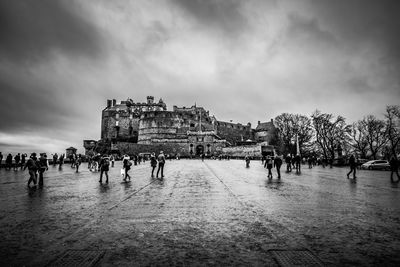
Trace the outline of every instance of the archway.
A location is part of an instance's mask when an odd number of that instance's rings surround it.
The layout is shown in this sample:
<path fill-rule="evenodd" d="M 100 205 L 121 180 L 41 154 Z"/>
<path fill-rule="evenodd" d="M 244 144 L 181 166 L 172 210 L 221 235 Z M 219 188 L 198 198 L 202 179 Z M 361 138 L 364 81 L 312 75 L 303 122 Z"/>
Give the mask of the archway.
<path fill-rule="evenodd" d="M 204 146 L 202 145 L 197 145 L 196 148 L 196 155 L 198 155 L 198 156 L 203 154 L 204 152 Z"/>

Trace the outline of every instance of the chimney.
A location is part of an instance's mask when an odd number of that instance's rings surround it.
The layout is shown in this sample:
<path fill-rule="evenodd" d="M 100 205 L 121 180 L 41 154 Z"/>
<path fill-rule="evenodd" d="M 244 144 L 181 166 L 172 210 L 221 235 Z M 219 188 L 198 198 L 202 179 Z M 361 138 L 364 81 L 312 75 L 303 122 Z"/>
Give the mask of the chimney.
<path fill-rule="evenodd" d="M 107 108 L 110 108 L 112 104 L 112 100 L 108 99 L 107 102 Z"/>
<path fill-rule="evenodd" d="M 273 119 L 271 119 L 271 123 L 273 124 Z"/>
<path fill-rule="evenodd" d="M 260 125 L 260 121 L 258 121 L 258 125 Z"/>
<path fill-rule="evenodd" d="M 116 99 L 113 99 L 112 102 L 112 106 L 116 106 Z"/>

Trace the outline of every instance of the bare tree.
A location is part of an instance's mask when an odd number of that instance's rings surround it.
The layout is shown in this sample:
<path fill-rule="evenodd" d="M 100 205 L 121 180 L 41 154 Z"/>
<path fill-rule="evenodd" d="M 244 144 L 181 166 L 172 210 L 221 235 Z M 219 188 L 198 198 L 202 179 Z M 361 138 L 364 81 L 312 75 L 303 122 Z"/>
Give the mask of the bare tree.
<path fill-rule="evenodd" d="M 386 125 L 385 121 L 377 119 L 374 115 L 370 115 L 368 116 L 362 120 L 362 124 L 364 124 L 365 135 L 368 145 L 370 151 L 372 155 L 373 159 L 376 159 L 377 155 L 387 143 L 387 137 L 386 139 L 387 133 Z"/>
<path fill-rule="evenodd" d="M 299 114 L 295 114 L 283 113 L 275 118 L 275 124 L 278 130 L 278 135 L 280 140 L 283 147 L 283 151 L 282 152 L 294 154 L 295 148 L 295 143 L 298 138 L 300 150 L 303 150 L 308 148 L 313 137 L 313 129 L 311 121 L 307 116 Z"/>
<path fill-rule="evenodd" d="M 355 151 L 360 153 L 361 158 L 366 158 L 368 150 L 368 144 L 365 127 L 365 123 L 362 122 L 364 121 L 358 121 L 354 123 L 353 122 L 350 133 L 351 137 L 351 143 L 350 141 L 351 146 L 355 149 Z"/>
<path fill-rule="evenodd" d="M 396 157 L 397 160 L 397 153 L 399 152 L 400 140 L 400 106 L 395 106 L 391 105 L 393 106 L 387 106 L 386 111 L 387 134 L 388 141 L 392 155 Z"/>
<path fill-rule="evenodd" d="M 316 143 L 320 148 L 325 158 L 330 158 L 334 159 L 335 151 L 339 147 L 341 147 L 344 143 L 349 141 L 350 125 L 346 125 L 344 117 L 340 116 L 335 117 L 331 114 L 321 113 L 320 111 L 316 110 L 312 115 L 313 122 L 316 135 Z"/>

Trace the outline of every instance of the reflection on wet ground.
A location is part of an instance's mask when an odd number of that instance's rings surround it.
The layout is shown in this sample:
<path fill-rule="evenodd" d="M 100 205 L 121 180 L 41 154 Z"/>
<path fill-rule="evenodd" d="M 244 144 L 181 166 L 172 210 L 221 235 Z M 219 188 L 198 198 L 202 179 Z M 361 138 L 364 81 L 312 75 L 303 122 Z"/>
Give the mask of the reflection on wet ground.
<path fill-rule="evenodd" d="M 399 265 L 400 229 L 400 191 L 399 184 L 390 183 L 389 171 L 358 171 L 356 180 L 346 178 L 347 168 L 303 168 L 301 174 L 285 173 L 285 165 L 282 169 L 282 179 L 278 179 L 275 172 L 273 179 L 267 179 L 267 172 L 259 162 L 252 161 L 249 168 L 245 168 L 245 161 L 182 160 L 166 162 L 164 181 L 150 178 L 150 164 L 132 166 L 130 182 L 124 182 L 120 174 L 121 163 L 117 161 L 115 169 L 111 167 L 109 185 L 98 183 L 99 173 L 92 173 L 82 166 L 81 171 L 77 174 L 66 165 L 61 172 L 55 166 L 45 173 L 45 183 L 43 188 L 27 188 L 28 172 L 0 170 L 0 245 L 0 265 L 45 265 L 68 249 L 89 250 L 107 250 L 99 265 L 190 265 L 194 264 L 215 265 L 277 265 L 268 250 L 277 248 L 290 249 L 306 248 L 312 251 L 327 265 Z"/>

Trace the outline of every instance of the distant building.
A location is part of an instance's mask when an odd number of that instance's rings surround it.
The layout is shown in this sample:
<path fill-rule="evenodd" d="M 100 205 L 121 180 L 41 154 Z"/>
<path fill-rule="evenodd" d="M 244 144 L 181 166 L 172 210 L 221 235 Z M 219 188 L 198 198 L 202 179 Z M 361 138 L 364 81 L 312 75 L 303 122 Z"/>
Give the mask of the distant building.
<path fill-rule="evenodd" d="M 256 142 L 266 142 L 270 143 L 275 134 L 276 130 L 276 128 L 274 125 L 273 120 L 272 118 L 270 122 L 265 122 L 261 123 L 259 120 L 257 126 L 254 132 L 255 132 L 254 137 Z"/>
<path fill-rule="evenodd" d="M 68 157 L 70 155 L 76 154 L 77 150 L 77 149 L 73 147 L 70 147 L 66 149 L 66 157 Z"/>
<path fill-rule="evenodd" d="M 221 153 L 223 147 L 235 146 L 247 140 L 258 142 L 269 140 L 269 136 L 273 131 L 273 122 L 262 123 L 266 127 L 261 127 L 257 130 L 252 129 L 250 123 L 244 124 L 219 121 L 202 107 L 195 105 L 188 107 L 173 106 L 173 111 L 168 111 L 165 103 L 161 99 L 156 103 L 153 96 L 147 96 L 147 103 L 135 102 L 131 99 L 118 103 L 114 100 L 107 100 L 107 107 L 102 111 L 101 128 L 101 142 L 110 142 L 113 152 L 129 153 L 148 152 L 157 152 L 162 149 L 166 154 L 179 154 L 183 156 L 199 155 L 203 153 L 210 155 Z M 88 154 L 96 143 L 92 140 L 84 140 L 84 146 Z"/>

